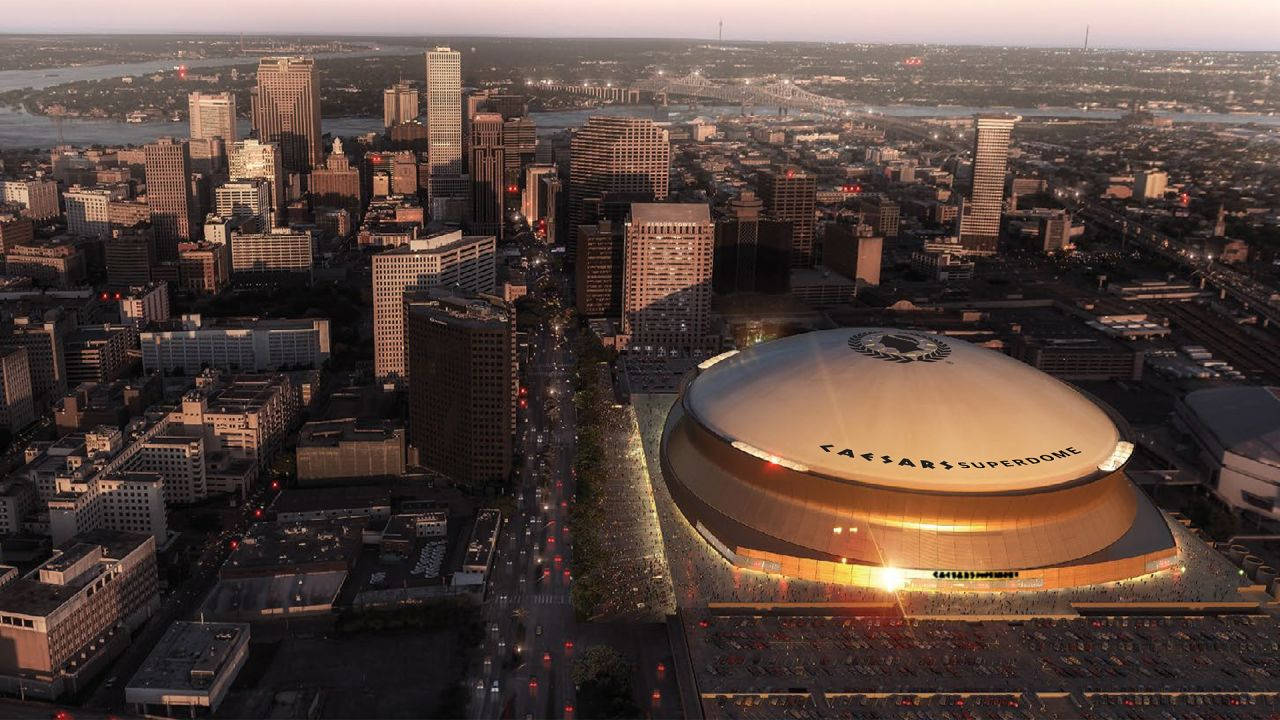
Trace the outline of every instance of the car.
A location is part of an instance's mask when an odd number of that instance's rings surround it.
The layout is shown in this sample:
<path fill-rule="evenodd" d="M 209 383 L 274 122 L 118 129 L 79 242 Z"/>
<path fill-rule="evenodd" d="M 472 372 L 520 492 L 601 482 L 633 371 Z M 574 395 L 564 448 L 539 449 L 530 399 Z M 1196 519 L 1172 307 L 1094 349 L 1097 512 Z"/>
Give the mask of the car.
<path fill-rule="evenodd" d="M 499 681 L 494 680 L 491 685 L 490 690 L 491 694 L 495 694 L 499 693 Z"/>
<path fill-rule="evenodd" d="M 535 633 L 536 636 L 541 636 L 543 633 L 543 628 L 540 624 L 536 626 Z"/>

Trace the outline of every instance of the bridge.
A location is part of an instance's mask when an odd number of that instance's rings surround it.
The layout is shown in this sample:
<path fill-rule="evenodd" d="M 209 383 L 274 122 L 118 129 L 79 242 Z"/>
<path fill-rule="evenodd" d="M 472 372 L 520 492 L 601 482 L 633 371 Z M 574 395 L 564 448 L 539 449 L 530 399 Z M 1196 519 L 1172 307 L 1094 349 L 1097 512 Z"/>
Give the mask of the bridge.
<path fill-rule="evenodd" d="M 781 79 L 770 82 L 754 82 L 749 79 L 730 81 L 713 81 L 695 71 L 683 76 L 671 76 L 661 73 L 632 84 L 631 89 L 664 100 L 670 96 L 682 96 L 716 100 L 733 104 L 766 106 L 836 115 L 854 115 L 857 111 L 853 103 L 812 93 L 798 86 L 787 79 Z"/>

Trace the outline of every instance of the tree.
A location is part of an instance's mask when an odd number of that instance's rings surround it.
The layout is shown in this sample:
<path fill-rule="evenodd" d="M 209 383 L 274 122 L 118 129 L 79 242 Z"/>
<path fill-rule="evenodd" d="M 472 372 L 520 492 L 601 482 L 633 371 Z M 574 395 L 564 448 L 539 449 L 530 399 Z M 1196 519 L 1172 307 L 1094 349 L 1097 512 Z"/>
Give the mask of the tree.
<path fill-rule="evenodd" d="M 574 662 L 573 678 L 577 692 L 579 716 L 591 718 L 632 718 L 640 716 L 640 710 L 632 696 L 632 665 L 614 648 L 607 646 L 592 646 L 584 651 Z"/>

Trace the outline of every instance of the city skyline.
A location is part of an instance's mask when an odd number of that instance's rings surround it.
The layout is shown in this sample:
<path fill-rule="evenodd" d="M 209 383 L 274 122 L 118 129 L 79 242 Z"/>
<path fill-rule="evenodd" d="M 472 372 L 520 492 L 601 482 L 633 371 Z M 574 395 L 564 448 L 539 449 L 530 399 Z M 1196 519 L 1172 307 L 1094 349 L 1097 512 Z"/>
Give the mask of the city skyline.
<path fill-rule="evenodd" d="M 220 34 L 246 33 L 345 34 L 390 37 L 574 37 L 575 38 L 715 39 L 720 33 L 725 41 L 1082 47 L 1088 27 L 1089 47 L 1148 50 L 1280 51 L 1280 36 L 1268 29 L 1280 26 L 1280 6 L 1251 0 L 1224 0 L 1207 4 L 1190 0 L 1149 1 L 1121 5 L 1085 0 L 1059 9 L 1029 5 L 1011 0 L 988 0 L 975 7 L 941 2 L 917 2 L 895 7 L 852 6 L 834 0 L 800 0 L 777 14 L 775 3 L 761 0 L 732 5 L 724 2 L 690 7 L 670 0 L 620 5 L 601 0 L 576 0 L 528 17 L 511 0 L 481 0 L 467 5 L 419 7 L 399 2 L 393 9 L 398 27 L 421 25 L 430 33 L 422 36 L 386 33 L 384 16 L 348 17 L 336 0 L 318 1 L 317 12 L 299 17 L 290 6 L 268 7 L 233 0 L 206 11 L 183 4 L 144 0 L 134 8 L 147 10 L 100 19 L 86 0 L 70 0 L 56 18 L 29 17 L 10 26 L 9 32 L 54 34 L 202 33 Z M 227 21 L 227 18 L 254 17 L 251 26 Z M 93 26 L 80 18 L 94 17 Z"/>

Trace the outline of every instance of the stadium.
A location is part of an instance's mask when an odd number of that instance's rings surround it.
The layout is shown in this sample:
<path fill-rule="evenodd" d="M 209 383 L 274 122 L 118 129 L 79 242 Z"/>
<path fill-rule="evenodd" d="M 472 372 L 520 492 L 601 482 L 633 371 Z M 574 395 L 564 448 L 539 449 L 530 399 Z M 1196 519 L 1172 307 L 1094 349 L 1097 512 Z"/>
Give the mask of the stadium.
<path fill-rule="evenodd" d="M 733 565 L 794 578 L 890 589 L 1002 591 L 1076 587 L 1133 578 L 1169 568 L 1177 562 L 1178 549 L 1165 518 L 1130 481 L 1122 469 L 1133 448 L 1106 409 L 1076 389 L 1010 357 L 956 339 L 912 331 L 866 328 L 843 328 L 794 336 L 710 358 L 686 379 L 663 427 L 660 454 L 664 479 L 677 508 L 698 534 Z"/>

